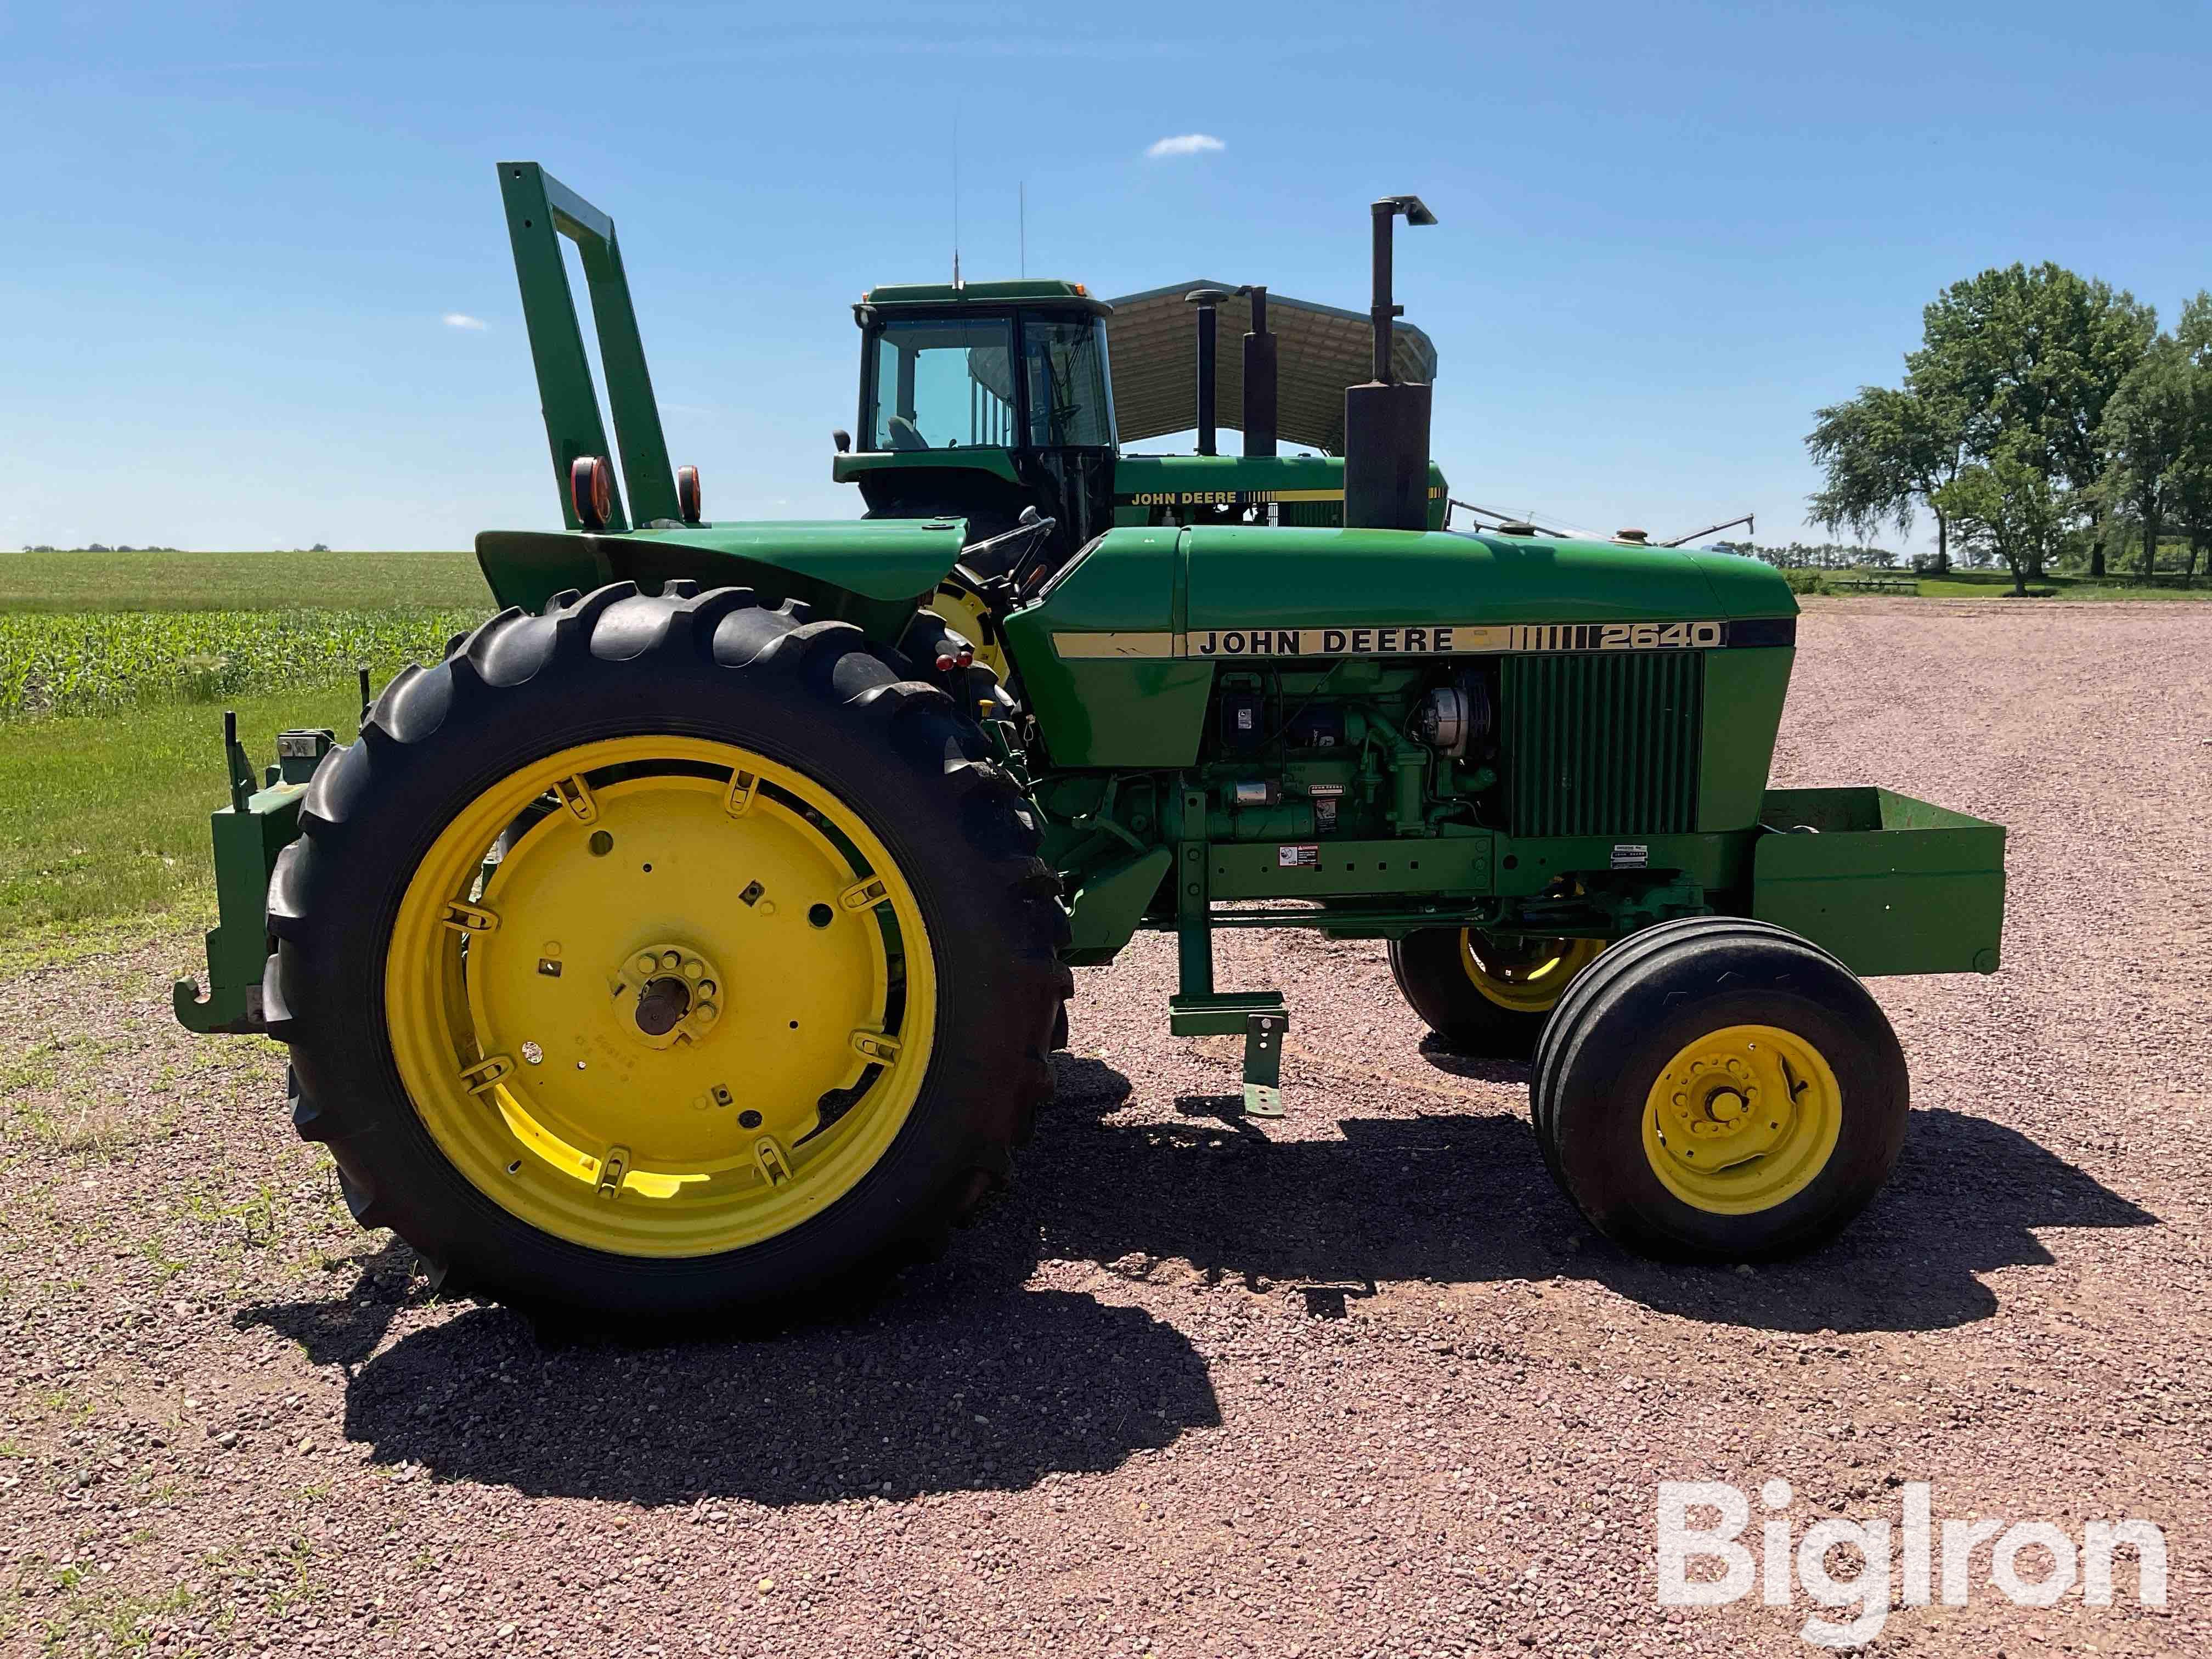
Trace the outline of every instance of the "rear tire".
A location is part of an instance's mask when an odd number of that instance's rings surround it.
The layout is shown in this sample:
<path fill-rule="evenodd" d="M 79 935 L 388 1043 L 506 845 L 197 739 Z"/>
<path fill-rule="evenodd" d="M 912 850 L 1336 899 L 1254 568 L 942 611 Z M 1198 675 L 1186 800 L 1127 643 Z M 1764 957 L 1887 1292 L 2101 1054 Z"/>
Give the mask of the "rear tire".
<path fill-rule="evenodd" d="M 1747 1261 L 1793 1254 L 1826 1242 L 1859 1214 L 1884 1184 L 1902 1148 L 1909 1109 L 1906 1063 L 1888 1021 L 1863 984 L 1832 955 L 1781 928 L 1733 917 L 1701 917 L 1663 924 L 1620 944 L 1564 996 L 1540 1043 L 1530 1090 L 1538 1142 L 1558 1184 L 1595 1227 L 1629 1249 L 1663 1258 Z"/>
<path fill-rule="evenodd" d="M 850 623 L 811 622 L 804 605 L 763 609 L 750 592 L 672 582 L 656 598 L 625 584 L 556 599 L 541 617 L 510 610 L 384 690 L 357 743 L 325 757 L 270 883 L 269 924 L 277 943 L 264 984 L 271 1034 L 290 1044 L 299 1133 L 329 1146 L 356 1219 L 398 1232 L 448 1285 L 544 1311 L 632 1323 L 800 1304 L 927 1257 L 995 1184 L 1052 1087 L 1047 1050 L 1064 1000 L 1066 919 L 1024 799 L 943 692 L 910 680 Z M 518 791 L 526 808 L 489 839 L 502 860 L 471 869 L 472 825 L 504 818 Z M 663 946 L 680 961 L 647 981 L 627 965 Z M 622 857 L 583 840 L 593 822 L 623 830 Z M 631 848 L 670 844 L 658 888 Z M 538 775 L 575 757 L 592 763 L 548 793 Z M 579 780 L 597 818 L 562 812 L 563 788 Z M 744 769 L 757 771 L 756 809 L 726 799 Z M 702 1055 L 729 1087 L 713 1100 L 694 1076 Z M 470 905 L 495 912 L 491 932 L 468 931 Z M 861 1042 L 880 1030 L 891 1042 L 878 1059 Z M 557 929 L 570 950 L 541 957 Z"/>

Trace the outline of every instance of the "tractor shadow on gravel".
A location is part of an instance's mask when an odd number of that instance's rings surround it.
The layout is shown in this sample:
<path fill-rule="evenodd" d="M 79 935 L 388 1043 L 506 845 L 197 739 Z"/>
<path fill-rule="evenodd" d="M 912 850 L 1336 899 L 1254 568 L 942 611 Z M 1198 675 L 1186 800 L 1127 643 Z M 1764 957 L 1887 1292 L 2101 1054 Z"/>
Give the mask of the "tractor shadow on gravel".
<path fill-rule="evenodd" d="M 1177 1328 L 1145 1309 L 1028 1283 L 1040 1261 L 1092 1261 L 1139 1281 L 1176 1259 L 1197 1270 L 1146 1287 L 1148 1300 L 1235 1278 L 1256 1289 L 1300 1290 L 1320 1317 L 1379 1285 L 1590 1279 L 1652 1308 L 1699 1320 L 1795 1333 L 1941 1329 L 1988 1316 L 1997 1305 L 1979 1274 L 2053 1261 L 2033 1229 L 2154 1225 L 2156 1218 L 2015 1131 L 1948 1110 L 1916 1110 L 1905 1155 L 1887 1193 L 1837 1243 L 1809 1257 L 1757 1270 L 1670 1267 L 1633 1259 L 1591 1235 L 1553 1187 L 1518 1112 L 1447 1111 L 1412 1117 L 1340 1119 L 1328 1139 L 1303 1139 L 1332 1112 L 1325 1080 L 1298 1079 L 1285 1124 L 1219 1121 L 1209 1097 L 1183 1100 L 1174 1121 L 1110 1121 L 1131 1094 L 1128 1079 L 1098 1060 L 1060 1055 L 1060 1099 L 1042 1121 L 1012 1200 L 995 1206 L 939 1263 L 908 1274 L 885 1297 L 761 1339 L 714 1338 L 650 1346 L 550 1337 L 507 1310 L 475 1306 L 384 1346 L 393 1321 L 429 1300 L 407 1248 L 395 1243 L 362 1261 L 359 1281 L 342 1297 L 249 1308 L 239 1316 L 300 1341 L 313 1361 L 349 1371 L 343 1431 L 380 1462 L 545 1496 L 582 1496 L 664 1506 L 732 1496 L 770 1505 L 1030 1487 L 1051 1473 L 1098 1473 L 1222 1419 L 1204 1360 Z"/>
<path fill-rule="evenodd" d="M 658 1506 L 732 1497 L 774 1506 L 960 1491 L 1024 1490 L 1052 1473 L 1099 1473 L 1221 1418 L 1205 1364 L 1181 1332 L 1135 1307 L 1109 1305 L 1078 1292 L 1023 1287 L 1035 1255 L 1006 1235 L 1003 1211 L 957 1243 L 945 1261 L 906 1275 L 888 1295 L 763 1337 L 732 1336 L 644 1346 L 550 1334 L 505 1308 L 473 1307 L 376 1351 L 400 1311 L 427 1300 L 406 1246 L 396 1243 L 364 1263 L 360 1282 L 344 1299 L 262 1306 L 240 1316 L 300 1340 L 313 1361 L 349 1370 L 343 1429 L 382 1465 L 418 1465 L 432 1478 L 506 1486 L 529 1495 L 586 1497 Z"/>
<path fill-rule="evenodd" d="M 1591 1232 L 1551 1181 L 1527 1121 L 1519 1112 L 1438 1112 L 1412 1118 L 1343 1118 L 1336 1137 L 1300 1139 L 1332 1113 L 1325 1079 L 1297 1079 L 1286 1091 L 1291 1115 L 1284 1124 L 1210 1121 L 1211 1098 L 1179 1101 L 1180 1121 L 1109 1122 L 1130 1094 L 1128 1080 L 1099 1060 L 1060 1055 L 1060 1096 L 1024 1164 L 1015 1205 L 1031 1212 L 1045 1256 L 1120 1264 L 1133 1256 L 1187 1261 L 1204 1276 L 1295 1287 L 1587 1278 L 1652 1308 L 1705 1321 L 1796 1333 L 1933 1329 L 1966 1324 L 1996 1312 L 1997 1300 L 1979 1276 L 2000 1268 L 2053 1261 L 2034 1229 L 2154 1225 L 2158 1219 L 2015 1130 L 1948 1109 L 1916 1110 L 1900 1165 L 1882 1195 L 1836 1243 L 1807 1257 L 1756 1268 L 1670 1266 L 1630 1256 Z M 1481 1080 L 1522 1082 L 1526 1068 L 1481 1063 Z"/>

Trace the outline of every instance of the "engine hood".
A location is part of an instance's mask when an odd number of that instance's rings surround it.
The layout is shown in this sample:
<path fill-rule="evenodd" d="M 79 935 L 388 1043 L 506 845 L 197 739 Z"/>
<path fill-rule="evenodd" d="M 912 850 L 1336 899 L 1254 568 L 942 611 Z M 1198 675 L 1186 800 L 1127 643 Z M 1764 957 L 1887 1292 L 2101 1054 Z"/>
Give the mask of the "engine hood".
<path fill-rule="evenodd" d="M 1187 532 L 1185 630 L 1431 625 L 1717 621 L 1794 617 L 1799 609 L 1779 573 L 1757 561 L 1734 556 L 1592 541 L 1438 532 L 1229 527 L 1195 527 Z"/>

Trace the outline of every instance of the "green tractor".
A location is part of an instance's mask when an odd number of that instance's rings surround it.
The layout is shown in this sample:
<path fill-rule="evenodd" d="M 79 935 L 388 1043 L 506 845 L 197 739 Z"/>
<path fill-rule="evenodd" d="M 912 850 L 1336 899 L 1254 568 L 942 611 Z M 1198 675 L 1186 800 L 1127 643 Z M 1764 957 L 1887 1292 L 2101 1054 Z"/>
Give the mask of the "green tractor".
<path fill-rule="evenodd" d="M 1995 970 L 2003 906 L 2002 828 L 1870 787 L 1770 791 L 1765 781 L 1793 658 L 1796 605 L 1776 572 L 1744 558 L 1504 529 L 1451 532 L 1428 443 L 1432 352 L 1390 298 L 1395 221 L 1431 222 L 1417 198 L 1374 204 L 1375 295 L 1367 317 L 1285 301 L 1212 286 L 1104 307 L 1072 283 L 877 289 L 864 299 L 858 448 L 840 434 L 834 475 L 860 485 L 867 516 L 830 524 L 706 520 L 696 471 L 670 469 L 612 222 L 532 164 L 499 168 L 567 528 L 478 537 L 498 614 L 365 700 L 357 738 L 290 730 L 258 778 L 231 727 L 232 801 L 213 817 L 221 923 L 209 937 L 210 988 L 179 981 L 175 1010 L 192 1030 L 262 1032 L 289 1045 L 295 1128 L 328 1146 L 356 1218 L 398 1231 L 451 1289 L 636 1322 L 791 1304 L 927 1255 L 1008 1171 L 1051 1087 L 1075 967 L 1110 963 L 1140 928 L 1174 932 L 1181 970 L 1170 1031 L 1243 1037 L 1245 1113 L 1279 1115 L 1285 1002 L 1267 987 L 1218 988 L 1211 940 L 1218 927 L 1303 927 L 1382 942 L 1405 998 L 1450 1048 L 1533 1060 L 1533 1125 L 1553 1176 L 1594 1226 L 1633 1251 L 1732 1262 L 1804 1249 L 1842 1229 L 1886 1180 L 1906 1129 L 1905 1058 L 1861 975 Z M 623 468 L 617 483 L 557 237 L 580 245 Z M 1220 313 L 1250 318 L 1235 408 L 1247 453 L 1211 453 L 1224 388 L 1212 340 Z M 1194 368 L 1199 455 L 1125 455 L 1121 437 L 1185 428 Z M 1277 430 L 1318 454 L 1276 456 Z"/>

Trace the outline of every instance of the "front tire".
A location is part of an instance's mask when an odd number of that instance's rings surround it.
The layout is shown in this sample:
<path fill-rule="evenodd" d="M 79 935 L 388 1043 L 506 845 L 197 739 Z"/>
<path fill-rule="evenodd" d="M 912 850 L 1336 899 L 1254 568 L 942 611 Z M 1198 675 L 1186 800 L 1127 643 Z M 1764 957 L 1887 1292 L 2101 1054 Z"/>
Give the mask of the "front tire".
<path fill-rule="evenodd" d="M 1046 1049 L 1069 977 L 1055 957 L 1066 922 L 1024 799 L 941 691 L 905 679 L 853 626 L 677 581 L 653 598 L 628 584 L 557 599 L 539 617 L 509 611 L 386 689 L 357 743 L 325 760 L 270 884 L 270 927 L 278 943 L 264 986 L 272 1034 L 291 1044 L 300 1133 L 329 1146 L 357 1219 L 398 1231 L 450 1285 L 537 1309 L 630 1322 L 799 1304 L 927 1255 L 996 1182 L 1051 1086 Z"/>
<path fill-rule="evenodd" d="M 1593 939 L 1518 939 L 1486 934 L 1476 929 L 1424 929 L 1389 944 L 1389 963 L 1401 994 L 1449 1049 L 1465 1055 L 1521 1060 L 1531 1054 L 1553 1011 L 1570 984 L 1605 948 L 1605 941 Z"/>
<path fill-rule="evenodd" d="M 1908 1115 L 1907 1067 L 1891 1026 L 1861 981 L 1829 953 L 1776 927 L 1735 918 L 1709 917 L 1672 922 L 1629 939 L 1567 991 L 1542 1038 L 1531 1084 L 1532 1114 L 1540 1145 L 1555 1179 L 1594 1227 L 1628 1249 L 1660 1258 L 1742 1261 L 1790 1255 L 1826 1242 L 1865 1208 L 1886 1181 L 1902 1148 Z"/>

